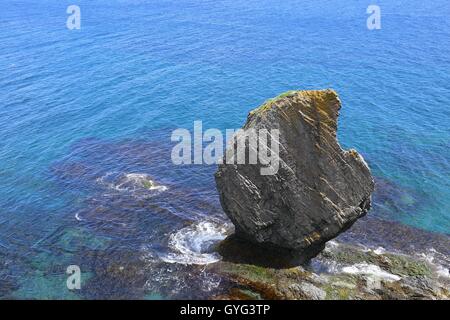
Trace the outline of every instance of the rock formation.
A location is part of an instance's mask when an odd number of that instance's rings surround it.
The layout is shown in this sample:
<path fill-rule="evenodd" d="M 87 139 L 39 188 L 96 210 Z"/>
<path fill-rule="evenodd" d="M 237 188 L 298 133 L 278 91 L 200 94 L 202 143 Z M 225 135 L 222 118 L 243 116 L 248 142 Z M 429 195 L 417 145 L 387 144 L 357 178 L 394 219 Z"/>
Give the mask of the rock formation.
<path fill-rule="evenodd" d="M 371 196 L 374 184 L 369 168 L 361 156 L 354 150 L 345 151 L 340 147 L 336 136 L 338 115 L 341 104 L 336 92 L 332 90 L 318 91 L 291 91 L 270 100 L 260 107 L 250 112 L 243 130 L 279 129 L 279 169 L 274 175 L 262 175 L 260 170 L 264 164 L 221 164 L 216 174 L 216 181 L 223 209 L 236 227 L 236 235 L 264 246 L 299 251 L 314 247 L 323 247 L 324 243 L 347 229 L 370 208 Z M 244 136 L 238 136 L 231 148 L 235 149 L 240 139 L 246 139 L 246 148 L 249 148 L 249 141 Z"/>
<path fill-rule="evenodd" d="M 275 300 L 279 299 L 322 300 L 404 300 L 408 299 L 445 300 L 450 299 L 450 278 L 442 275 L 442 266 L 433 263 L 425 257 L 407 255 L 388 251 L 382 252 L 364 247 L 334 242 L 327 246 L 316 258 L 312 268 L 306 268 L 299 266 L 292 268 L 269 268 L 251 264 L 245 264 L 222 261 L 214 265 L 209 265 L 212 270 L 229 279 L 231 286 L 229 293 L 213 298 L 218 299 L 264 299 Z"/>

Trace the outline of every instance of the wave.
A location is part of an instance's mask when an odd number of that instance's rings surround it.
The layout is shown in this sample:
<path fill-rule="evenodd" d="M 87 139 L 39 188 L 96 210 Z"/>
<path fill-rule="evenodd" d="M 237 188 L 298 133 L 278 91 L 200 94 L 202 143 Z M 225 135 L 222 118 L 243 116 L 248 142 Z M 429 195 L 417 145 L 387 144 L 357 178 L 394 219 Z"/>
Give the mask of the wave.
<path fill-rule="evenodd" d="M 168 190 L 168 187 L 163 185 L 158 184 L 152 179 L 150 175 L 143 173 L 134 173 L 118 174 L 113 172 L 109 172 L 101 177 L 96 179 L 97 182 L 103 185 L 106 185 L 109 189 L 114 190 L 120 192 L 127 192 L 133 194 L 137 196 L 141 196 L 155 191 L 162 192 Z"/>
<path fill-rule="evenodd" d="M 318 256 L 320 257 L 312 259 L 311 266 L 313 272 L 319 273 L 338 274 L 342 273 L 367 275 L 379 280 L 393 281 L 397 281 L 402 278 L 385 270 L 381 267 L 371 263 L 369 261 L 364 261 L 352 264 L 348 264 L 336 261 L 332 258 L 325 258 Z M 448 266 L 450 265 L 450 261 L 448 256 L 432 248 L 427 249 L 425 252 L 407 253 L 396 251 L 391 251 L 380 246 L 373 248 L 358 244 L 359 249 L 362 252 L 369 252 L 376 255 L 393 254 L 401 255 L 405 254 L 409 256 L 414 257 L 420 261 L 425 261 L 434 271 L 439 277 L 446 278 L 450 278 L 450 272 Z M 327 243 L 324 252 L 332 253 L 340 250 L 341 243 L 332 240 Z"/>
<path fill-rule="evenodd" d="M 448 268 L 443 265 L 450 265 L 450 257 L 439 252 L 433 248 L 430 248 L 426 253 L 422 253 L 418 255 L 423 258 L 425 260 L 435 268 L 436 272 L 440 277 L 449 278 L 450 278 L 450 273 L 449 268 Z"/>
<path fill-rule="evenodd" d="M 164 254 L 159 257 L 164 261 L 170 263 L 204 265 L 213 263 L 221 260 L 221 256 L 217 253 L 213 251 L 215 245 L 229 234 L 231 229 L 229 225 L 217 223 L 212 221 L 201 221 L 179 230 L 171 235 L 169 241 L 169 248 L 173 251 L 170 253 Z"/>
<path fill-rule="evenodd" d="M 376 265 L 365 262 L 350 264 L 344 264 L 334 260 L 326 259 L 324 260 L 320 259 L 312 259 L 312 265 L 313 271 L 317 273 L 339 274 L 343 273 L 369 276 L 374 280 L 397 281 L 401 279 L 401 277 L 386 271 Z M 360 248 L 361 252 L 366 252 L 370 251 L 377 255 L 383 254 L 387 251 L 384 248 L 380 247 L 373 249 L 362 246 Z M 325 251 L 331 252 L 339 249 L 340 243 L 332 240 L 326 244 Z"/>
<path fill-rule="evenodd" d="M 153 190 L 166 191 L 168 187 L 161 185 L 157 185 L 147 174 L 135 173 L 131 173 L 129 174 L 125 174 L 123 178 L 120 179 L 116 185 L 114 185 L 114 189 L 121 191 L 135 191 L 141 189 Z"/>
<path fill-rule="evenodd" d="M 383 270 L 378 266 L 372 264 L 364 263 L 361 263 L 353 265 L 344 267 L 340 270 L 344 273 L 353 274 L 361 274 L 376 277 L 374 278 L 382 279 L 388 281 L 397 281 L 401 279 L 401 277 L 388 272 Z"/>

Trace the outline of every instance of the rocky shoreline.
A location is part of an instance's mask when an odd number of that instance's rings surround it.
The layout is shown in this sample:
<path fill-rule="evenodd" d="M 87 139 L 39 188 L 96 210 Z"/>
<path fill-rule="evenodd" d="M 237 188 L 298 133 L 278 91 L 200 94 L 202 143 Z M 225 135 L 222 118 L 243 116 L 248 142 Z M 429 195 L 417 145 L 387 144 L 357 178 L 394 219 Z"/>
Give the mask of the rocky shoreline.
<path fill-rule="evenodd" d="M 249 300 L 260 299 L 336 300 L 345 300 L 422 299 L 445 300 L 450 299 L 450 278 L 442 272 L 439 266 L 423 258 L 398 253 L 369 249 L 360 246 L 338 243 L 332 240 L 318 256 L 305 264 L 293 267 L 270 267 L 247 263 L 240 263 L 223 260 L 208 267 L 210 271 L 220 274 L 224 279 L 228 279 L 232 284 L 228 294 L 210 297 L 212 299 Z"/>
<path fill-rule="evenodd" d="M 215 177 L 223 209 L 235 226 L 235 233 L 217 245 L 216 250 L 222 257 L 221 261 L 208 266 L 209 271 L 216 273 L 231 283 L 228 294 L 214 295 L 211 299 L 309 299 L 315 300 L 392 299 L 450 299 L 450 279 L 447 269 L 424 257 L 400 251 L 369 248 L 334 239 L 340 235 L 344 238 L 355 222 L 366 215 L 371 206 L 371 197 L 375 183 L 368 166 L 361 155 L 355 150 L 343 150 L 337 140 L 337 122 L 341 104 L 336 92 L 332 90 L 290 91 L 268 101 L 260 107 L 250 112 L 243 131 L 279 129 L 279 139 L 276 143 L 279 151 L 280 167 L 276 174 L 265 176 L 260 174 L 261 165 L 241 164 L 220 164 Z M 227 152 L 232 151 L 243 145 L 251 152 L 248 135 L 241 135 L 228 147 Z"/>

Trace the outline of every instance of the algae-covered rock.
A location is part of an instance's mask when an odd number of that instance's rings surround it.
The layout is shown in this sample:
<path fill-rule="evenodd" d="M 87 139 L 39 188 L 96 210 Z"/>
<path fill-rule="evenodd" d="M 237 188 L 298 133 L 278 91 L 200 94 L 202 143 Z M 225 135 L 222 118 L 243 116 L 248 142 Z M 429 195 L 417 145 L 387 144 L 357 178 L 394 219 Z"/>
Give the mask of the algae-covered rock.
<path fill-rule="evenodd" d="M 247 288 L 253 292 L 257 292 L 263 299 L 270 299 L 274 300 L 283 299 L 298 299 L 298 294 L 295 294 L 301 290 L 295 287 L 290 288 L 291 284 L 300 283 L 304 280 L 309 278 L 311 274 L 300 267 L 296 268 L 282 269 L 276 269 L 270 268 L 247 264 L 243 264 L 227 262 L 220 262 L 216 267 L 218 272 L 235 283 L 241 288 L 243 287 Z"/>
<path fill-rule="evenodd" d="M 392 252 L 382 252 L 348 244 L 334 244 L 328 247 L 309 264 L 303 266 L 284 268 L 272 268 L 264 266 L 225 261 L 218 262 L 213 268 L 225 278 L 230 280 L 236 285 L 231 287 L 229 295 L 222 295 L 220 299 L 288 299 L 311 300 L 346 300 L 421 299 L 449 299 L 450 279 L 441 277 L 438 271 L 433 264 L 418 257 Z M 318 264 L 327 266 L 330 268 L 317 268 Z"/>
<path fill-rule="evenodd" d="M 364 250 L 360 248 L 359 250 L 354 246 L 350 245 L 340 244 L 338 249 L 331 250 L 329 249 L 325 250 L 321 253 L 321 257 L 344 265 L 354 265 L 363 264 L 374 265 L 387 272 L 401 277 L 408 276 L 427 276 L 432 274 L 431 266 L 427 262 L 405 254 L 385 252 L 386 253 L 378 253 L 373 250 Z"/>
<path fill-rule="evenodd" d="M 326 291 L 308 282 L 302 282 L 298 283 L 294 283 L 288 286 L 289 289 L 294 291 L 295 295 L 305 297 L 306 299 L 315 300 L 321 300 L 325 299 L 327 295 Z"/>
<path fill-rule="evenodd" d="M 269 147 L 274 152 L 276 143 L 279 151 L 278 163 L 279 167 L 271 174 L 263 175 L 261 169 L 266 166 L 259 162 L 255 164 L 221 164 L 216 174 L 216 181 L 223 209 L 235 225 L 237 234 L 251 241 L 265 245 L 296 250 L 310 248 L 322 249 L 322 245 L 348 228 L 369 209 L 374 184 L 369 168 L 361 156 L 354 150 L 345 151 L 340 147 L 336 136 L 338 115 L 341 104 L 336 92 L 331 90 L 319 91 L 292 91 L 271 100 L 249 114 L 247 121 L 243 128 L 245 132 L 267 130 L 279 130 L 279 142 L 272 140 Z M 230 146 L 227 153 L 235 149 L 243 142 L 248 150 L 251 146 L 245 134 L 238 135 L 234 145 Z"/>

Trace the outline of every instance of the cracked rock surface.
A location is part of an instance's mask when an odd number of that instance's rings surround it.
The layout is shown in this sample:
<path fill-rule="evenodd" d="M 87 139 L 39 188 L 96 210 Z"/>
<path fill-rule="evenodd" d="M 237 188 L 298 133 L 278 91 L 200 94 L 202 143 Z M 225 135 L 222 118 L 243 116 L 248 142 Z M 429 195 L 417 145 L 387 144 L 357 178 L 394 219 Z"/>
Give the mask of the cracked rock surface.
<path fill-rule="evenodd" d="M 327 241 L 334 238 L 347 229 L 359 218 L 365 215 L 370 206 L 374 183 L 370 170 L 363 158 L 354 150 L 342 150 L 336 138 L 338 114 L 342 104 L 334 90 L 319 90 L 317 91 L 291 91 L 270 100 L 250 113 L 243 129 L 254 129 L 258 132 L 262 129 L 279 129 L 279 167 L 277 173 L 270 175 L 261 175 L 262 164 L 221 164 L 216 173 L 216 181 L 223 209 L 236 227 L 236 234 L 252 242 L 272 247 L 293 250 L 301 250 L 313 247 L 321 247 Z M 240 138 L 245 140 L 245 136 L 238 136 L 232 148 L 236 148 Z M 246 140 L 246 149 L 250 145 Z"/>

